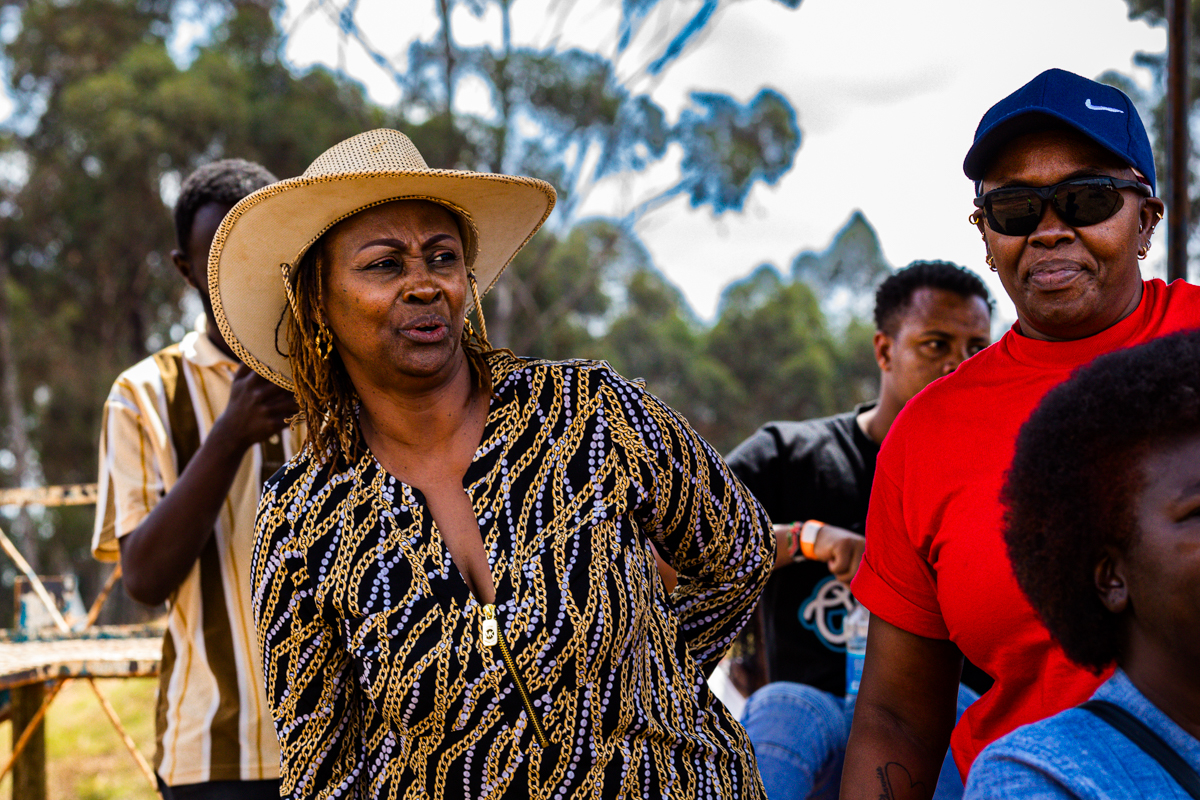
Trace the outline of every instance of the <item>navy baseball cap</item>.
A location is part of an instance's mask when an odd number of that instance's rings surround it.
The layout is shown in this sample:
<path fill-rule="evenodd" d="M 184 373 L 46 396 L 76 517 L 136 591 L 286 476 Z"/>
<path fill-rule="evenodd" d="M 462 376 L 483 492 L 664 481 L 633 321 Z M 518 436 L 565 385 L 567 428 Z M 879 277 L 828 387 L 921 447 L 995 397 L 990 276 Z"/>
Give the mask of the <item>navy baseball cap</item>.
<path fill-rule="evenodd" d="M 1020 135 L 1043 128 L 1049 117 L 1077 130 L 1142 174 L 1149 183 L 1151 191 L 1155 191 L 1155 168 L 1152 150 L 1144 125 L 1130 98 L 1120 90 L 1060 69 L 1051 69 L 1041 73 L 1031 81 L 990 108 L 978 125 L 973 143 L 965 158 L 963 168 L 967 176 L 976 182 L 976 191 L 991 161 L 1003 146 Z"/>

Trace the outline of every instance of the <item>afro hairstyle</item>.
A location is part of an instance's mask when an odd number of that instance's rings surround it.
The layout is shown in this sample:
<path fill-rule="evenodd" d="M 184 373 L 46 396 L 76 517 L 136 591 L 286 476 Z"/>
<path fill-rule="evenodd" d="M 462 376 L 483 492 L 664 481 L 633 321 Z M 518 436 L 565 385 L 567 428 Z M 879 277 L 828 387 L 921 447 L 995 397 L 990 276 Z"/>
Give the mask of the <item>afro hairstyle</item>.
<path fill-rule="evenodd" d="M 277 178 L 262 165 L 241 159 L 225 159 L 203 165 L 190 174 L 184 181 L 174 208 L 174 223 L 178 249 L 186 252 L 195 216 L 199 209 L 210 203 L 232 206 L 253 192 L 267 185 L 277 182 Z"/>
<path fill-rule="evenodd" d="M 1016 580 L 1043 622 L 1071 660 L 1098 673 L 1119 658 L 1123 644 L 1122 620 L 1103 606 L 1094 578 L 1095 568 L 1110 547 L 1125 553 L 1138 537 L 1134 506 L 1146 482 L 1140 465 L 1156 446 L 1200 431 L 1200 331 L 1191 331 L 1101 356 L 1049 392 L 1021 428 L 1001 499 L 1005 507 L 1004 536 Z"/>
<path fill-rule="evenodd" d="M 940 261 L 916 261 L 888 276 L 876 290 L 874 314 L 876 329 L 894 337 L 898 332 L 900 318 L 908 311 L 914 292 L 923 288 L 941 289 L 952 292 L 966 299 L 975 296 L 981 298 L 987 306 L 990 315 L 993 305 L 988 289 L 979 277 L 969 270 L 948 262 Z"/>

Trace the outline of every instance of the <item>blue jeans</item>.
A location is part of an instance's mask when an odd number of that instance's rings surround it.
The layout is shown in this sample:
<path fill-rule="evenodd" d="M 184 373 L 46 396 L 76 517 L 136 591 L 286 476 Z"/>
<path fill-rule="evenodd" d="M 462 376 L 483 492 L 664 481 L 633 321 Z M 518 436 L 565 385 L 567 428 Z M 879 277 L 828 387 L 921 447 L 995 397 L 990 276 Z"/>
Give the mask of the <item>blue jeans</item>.
<path fill-rule="evenodd" d="M 793 800 L 837 798 L 852 714 L 841 698 L 807 685 L 787 682 L 769 683 L 754 693 L 748 700 L 741 720 L 754 746 L 759 768 L 769 800 Z M 962 797 L 963 785 L 952 757 L 947 752 L 933 800 L 956 800 Z M 960 684 L 956 720 L 979 695 Z"/>

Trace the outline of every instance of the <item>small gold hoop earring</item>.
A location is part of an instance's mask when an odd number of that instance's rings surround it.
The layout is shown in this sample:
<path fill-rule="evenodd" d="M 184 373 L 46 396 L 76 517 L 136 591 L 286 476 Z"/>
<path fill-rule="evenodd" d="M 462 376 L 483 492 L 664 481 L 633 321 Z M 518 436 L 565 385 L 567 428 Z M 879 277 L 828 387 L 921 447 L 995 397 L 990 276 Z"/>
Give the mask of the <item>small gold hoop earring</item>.
<path fill-rule="evenodd" d="M 333 350 L 333 341 L 331 333 L 322 319 L 318 323 L 318 328 L 315 340 L 316 351 L 322 360 L 328 360 Z"/>
<path fill-rule="evenodd" d="M 998 272 L 994 257 L 988 252 L 985 258 L 985 263 L 987 263 L 991 272 Z"/>
<path fill-rule="evenodd" d="M 981 211 L 977 210 L 968 217 L 971 224 L 978 228 L 980 232 L 981 238 L 985 243 L 986 248 L 987 239 L 986 234 L 982 227 L 983 216 Z M 991 270 L 995 273 L 996 269 L 993 258 L 989 251 L 985 259 Z"/>
<path fill-rule="evenodd" d="M 1137 253 L 1138 260 L 1144 260 L 1147 258 L 1149 249 L 1149 243 L 1140 247 Z"/>

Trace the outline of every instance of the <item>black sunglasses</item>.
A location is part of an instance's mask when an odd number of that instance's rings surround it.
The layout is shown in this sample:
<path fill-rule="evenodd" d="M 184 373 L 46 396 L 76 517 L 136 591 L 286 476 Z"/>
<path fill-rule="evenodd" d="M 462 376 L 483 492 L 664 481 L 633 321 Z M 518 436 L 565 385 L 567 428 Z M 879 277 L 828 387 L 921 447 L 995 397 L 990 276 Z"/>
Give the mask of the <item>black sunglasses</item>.
<path fill-rule="evenodd" d="M 983 210 L 990 228 L 1000 234 L 1010 236 L 1027 236 L 1036 230 L 1044 213 L 1046 203 L 1050 202 L 1061 220 L 1072 227 L 1085 227 L 1107 220 L 1119 211 L 1124 203 L 1120 189 L 1135 189 L 1147 197 L 1151 196 L 1150 187 L 1137 181 L 1105 177 L 1079 177 L 1046 187 L 1012 187 L 993 190 L 973 199 L 975 206 Z"/>

